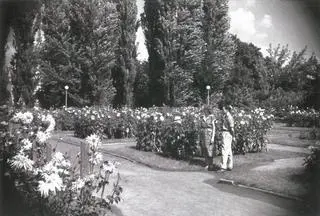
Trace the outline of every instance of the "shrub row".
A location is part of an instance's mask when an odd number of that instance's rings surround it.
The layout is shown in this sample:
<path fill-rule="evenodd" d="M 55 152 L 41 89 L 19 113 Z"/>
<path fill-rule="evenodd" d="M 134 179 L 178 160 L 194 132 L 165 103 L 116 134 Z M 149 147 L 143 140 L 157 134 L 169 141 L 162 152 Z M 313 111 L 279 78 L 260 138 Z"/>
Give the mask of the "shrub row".
<path fill-rule="evenodd" d="M 172 108 L 164 107 L 158 107 L 135 109 L 124 108 L 119 110 L 106 107 L 86 107 L 81 109 L 77 108 L 71 108 L 53 111 L 53 115 L 57 118 L 57 125 L 63 125 L 65 118 L 68 126 L 73 124 L 75 136 L 83 138 L 93 133 L 97 133 L 107 138 L 115 138 L 136 137 L 138 150 L 151 151 L 159 152 L 167 156 L 177 158 L 189 158 L 195 155 L 201 154 L 201 149 L 199 145 L 200 123 L 201 109 L 193 107 Z M 273 115 L 268 115 L 265 110 L 260 108 L 249 110 L 242 110 L 234 107 L 231 112 L 234 117 L 235 121 L 236 142 L 233 143 L 233 151 L 237 154 L 251 152 L 259 152 L 266 148 L 266 144 L 265 135 L 272 125 Z M 216 118 L 216 123 L 217 131 L 215 139 L 216 149 L 216 154 L 220 154 L 221 150 L 221 112 L 216 109 L 212 111 Z"/>
<path fill-rule="evenodd" d="M 200 116 L 200 110 L 193 108 L 181 108 L 169 113 L 165 113 L 150 111 L 147 113 L 143 114 L 141 119 L 137 124 L 137 149 L 148 151 L 153 151 L 162 153 L 162 154 L 176 158 L 191 158 L 199 152 Z M 235 130 L 236 142 L 233 143 L 233 150 L 235 154 L 251 152 L 259 152 L 266 148 L 266 142 L 265 135 L 272 125 L 272 120 L 273 116 L 267 115 L 263 109 L 258 109 L 246 111 L 238 109 L 231 110 L 235 120 Z M 216 150 L 216 154 L 220 154 L 222 145 L 221 140 L 221 113 L 215 109 L 214 115 L 216 116 L 217 124 L 217 130 L 215 140 Z"/>
<path fill-rule="evenodd" d="M 292 106 L 287 110 L 286 114 L 283 119 L 286 124 L 291 127 L 293 126 L 298 127 L 320 127 L 320 112 L 316 111 L 313 109 L 302 110 L 297 107 L 292 107 Z"/>

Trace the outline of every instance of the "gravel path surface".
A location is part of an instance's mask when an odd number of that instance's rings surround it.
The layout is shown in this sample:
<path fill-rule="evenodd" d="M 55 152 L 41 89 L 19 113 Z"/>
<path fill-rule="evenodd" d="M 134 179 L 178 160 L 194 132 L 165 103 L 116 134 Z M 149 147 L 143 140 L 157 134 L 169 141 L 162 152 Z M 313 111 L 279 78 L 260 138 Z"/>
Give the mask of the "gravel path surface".
<path fill-rule="evenodd" d="M 134 216 L 204 216 L 244 216 L 257 215 L 261 216 L 284 215 L 305 215 L 300 212 L 298 214 L 294 208 L 298 206 L 296 201 L 289 200 L 275 196 L 251 190 L 238 188 L 230 185 L 217 184 L 218 180 L 213 173 L 205 172 L 172 172 L 155 170 L 139 164 L 105 154 L 105 159 L 120 161 L 121 164 L 119 168 L 121 176 L 121 181 L 124 191 L 122 195 L 123 201 L 114 208 L 115 215 Z M 58 151 L 67 152 L 73 157 L 79 151 L 79 147 L 75 144 L 68 144 L 62 140 L 57 147 Z M 125 145 L 103 145 L 104 149 L 119 147 Z"/>

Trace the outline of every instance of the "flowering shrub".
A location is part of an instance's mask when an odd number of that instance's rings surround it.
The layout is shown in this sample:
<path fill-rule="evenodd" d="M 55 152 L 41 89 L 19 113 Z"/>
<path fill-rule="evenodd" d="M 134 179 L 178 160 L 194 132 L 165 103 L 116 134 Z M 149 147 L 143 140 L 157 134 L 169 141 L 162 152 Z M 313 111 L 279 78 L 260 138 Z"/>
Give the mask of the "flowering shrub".
<path fill-rule="evenodd" d="M 198 152 L 197 148 L 199 148 L 200 118 L 200 110 L 192 107 L 173 109 L 171 112 L 163 113 L 153 110 L 149 110 L 140 114 L 137 118 L 138 119 L 137 128 L 137 143 L 136 147 L 141 150 L 158 152 L 170 156 L 177 158 L 189 158 L 193 156 Z M 250 152 L 259 152 L 266 148 L 266 142 L 265 135 L 272 125 L 273 116 L 266 114 L 265 110 L 260 108 L 252 110 L 246 111 L 235 108 L 231 111 L 235 121 L 235 133 L 236 141 L 233 145 L 233 150 L 235 154 Z M 221 128 L 222 116 L 220 112 L 215 109 L 214 114 L 217 120 L 216 129 L 217 131 L 215 140 L 217 148 L 216 154 L 221 154 Z"/>
<path fill-rule="evenodd" d="M 64 108 L 60 109 L 57 109 L 52 111 L 51 113 L 55 119 L 56 121 L 56 129 L 59 130 L 74 130 L 75 122 L 75 121 L 77 117 L 80 113 L 80 111 L 79 109 L 69 108 Z"/>
<path fill-rule="evenodd" d="M 236 142 L 233 143 L 233 151 L 237 153 L 255 152 L 259 152 L 266 148 L 267 141 L 265 138 L 266 133 L 271 129 L 272 125 L 273 115 L 266 114 L 265 110 L 260 108 L 255 109 L 247 111 L 242 110 L 235 108 L 231 111 L 235 121 L 235 134 Z"/>
<path fill-rule="evenodd" d="M 72 165 L 67 156 L 51 148 L 47 141 L 55 127 L 55 121 L 51 114 L 32 113 L 28 111 L 26 112 L 18 112 L 12 118 L 10 135 L 7 140 L 6 145 L 6 154 L 5 154 L 7 174 L 14 183 L 14 187 L 20 196 L 24 197 L 24 200 L 32 211 L 32 215 L 93 215 L 104 215 L 110 210 L 111 204 L 119 202 L 122 188 L 119 184 L 120 175 L 116 168 L 119 163 L 107 161 L 102 162 L 102 156 L 97 150 L 101 142 L 99 136 L 93 135 L 87 137 L 86 141 L 89 146 L 89 162 L 90 168 L 89 173 L 81 178 L 78 172 L 78 163 Z M 110 196 L 105 193 L 106 186 L 114 181 Z"/>
<path fill-rule="evenodd" d="M 305 127 L 320 127 L 320 112 L 316 111 L 313 109 L 302 110 L 297 107 L 290 106 L 288 110 L 286 116 L 285 114 L 284 120 L 287 124 L 288 126 Z"/>
<path fill-rule="evenodd" d="M 75 119 L 75 123 L 74 127 L 75 131 L 75 136 L 83 138 L 93 133 L 97 133 L 107 138 L 120 138 L 131 137 L 134 135 L 135 125 L 135 121 L 133 117 L 135 110 L 129 109 L 122 109 L 120 110 L 110 109 L 106 107 L 95 108 L 91 107 L 87 107 L 78 110 L 78 114 Z"/>
<path fill-rule="evenodd" d="M 196 115 L 191 110 L 187 110 L 190 112 L 181 111 L 183 112 L 178 112 L 168 113 L 164 114 L 156 111 L 152 111 L 148 114 L 142 113 L 138 117 L 139 120 L 137 128 L 137 143 L 136 148 L 140 150 L 149 151 L 153 151 L 158 152 L 171 157 L 182 159 L 189 158 L 194 155 L 198 147 L 198 131 L 197 122 L 192 115 Z"/>

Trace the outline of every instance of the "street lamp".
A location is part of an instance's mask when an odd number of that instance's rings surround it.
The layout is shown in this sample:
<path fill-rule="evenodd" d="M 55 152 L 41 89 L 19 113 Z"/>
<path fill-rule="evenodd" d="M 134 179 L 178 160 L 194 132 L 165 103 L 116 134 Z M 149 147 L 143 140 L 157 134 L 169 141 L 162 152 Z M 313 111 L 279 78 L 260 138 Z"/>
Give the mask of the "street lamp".
<path fill-rule="evenodd" d="M 209 106 L 209 96 L 210 88 L 212 88 L 208 85 L 206 86 L 207 92 L 207 103 Z"/>
<path fill-rule="evenodd" d="M 67 84 L 65 87 L 64 87 L 66 91 L 65 94 L 65 106 L 67 109 L 67 95 L 69 87 Z"/>

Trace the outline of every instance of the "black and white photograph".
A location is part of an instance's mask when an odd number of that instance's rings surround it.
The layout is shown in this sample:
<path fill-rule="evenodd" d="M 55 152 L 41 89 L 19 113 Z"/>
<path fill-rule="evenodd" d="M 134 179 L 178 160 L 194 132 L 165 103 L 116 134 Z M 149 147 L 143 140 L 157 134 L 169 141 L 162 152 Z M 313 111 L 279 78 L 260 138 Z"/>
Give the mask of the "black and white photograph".
<path fill-rule="evenodd" d="M 320 0 L 0 0 L 0 216 L 300 216 L 320 216 Z"/>

